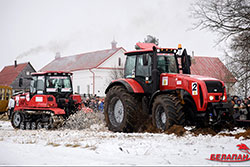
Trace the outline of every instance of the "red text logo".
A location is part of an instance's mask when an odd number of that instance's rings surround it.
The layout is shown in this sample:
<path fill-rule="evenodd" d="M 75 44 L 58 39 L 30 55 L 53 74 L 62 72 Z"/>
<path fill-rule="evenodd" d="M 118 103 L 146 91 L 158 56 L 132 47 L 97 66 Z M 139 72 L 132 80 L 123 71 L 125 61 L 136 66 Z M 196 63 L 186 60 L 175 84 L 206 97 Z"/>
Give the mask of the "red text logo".
<path fill-rule="evenodd" d="M 210 158 L 208 160 L 214 161 L 227 162 L 241 162 L 250 160 L 250 149 L 244 144 L 239 144 L 237 145 L 238 149 L 239 150 L 245 154 L 211 154 Z"/>

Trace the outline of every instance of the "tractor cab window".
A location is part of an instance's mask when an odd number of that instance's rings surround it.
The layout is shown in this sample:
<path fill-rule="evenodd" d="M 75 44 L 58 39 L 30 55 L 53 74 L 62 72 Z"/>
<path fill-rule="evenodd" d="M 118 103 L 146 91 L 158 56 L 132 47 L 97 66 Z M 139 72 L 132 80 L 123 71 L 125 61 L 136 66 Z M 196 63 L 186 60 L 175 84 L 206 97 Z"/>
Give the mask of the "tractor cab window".
<path fill-rule="evenodd" d="M 178 73 L 178 71 L 175 57 L 173 56 L 175 55 L 170 55 L 160 54 L 162 55 L 158 55 L 158 65 L 157 67 L 160 73 Z"/>
<path fill-rule="evenodd" d="M 44 76 L 38 76 L 37 81 L 37 86 L 36 84 L 37 88 L 37 94 L 43 94 L 44 90 Z"/>
<path fill-rule="evenodd" d="M 133 56 L 127 56 L 127 58 L 125 68 L 125 78 L 134 78 L 135 76 L 135 69 L 136 57 L 135 55 Z"/>
<path fill-rule="evenodd" d="M 145 77 L 147 77 L 151 76 L 151 56 L 148 54 L 141 54 L 143 55 L 139 55 L 137 56 L 136 67 L 136 76 L 141 77 L 143 77 L 145 80 Z M 147 60 L 143 60 L 144 59 L 145 59 Z M 146 61 L 146 63 L 144 62 Z"/>
<path fill-rule="evenodd" d="M 36 93 L 39 94 L 43 94 L 44 92 L 44 83 L 45 81 L 44 76 L 33 76 L 31 81 L 30 84 L 30 93 L 32 94 Z"/>
<path fill-rule="evenodd" d="M 36 87 L 37 81 L 37 77 L 32 77 L 32 79 L 30 83 L 30 93 L 34 94 L 35 92 L 36 94 Z"/>
<path fill-rule="evenodd" d="M 72 91 L 72 85 L 71 87 L 70 77 L 68 76 L 48 76 L 46 80 L 46 91 L 49 92 L 58 92 L 60 90 L 62 92 L 68 92 Z"/>

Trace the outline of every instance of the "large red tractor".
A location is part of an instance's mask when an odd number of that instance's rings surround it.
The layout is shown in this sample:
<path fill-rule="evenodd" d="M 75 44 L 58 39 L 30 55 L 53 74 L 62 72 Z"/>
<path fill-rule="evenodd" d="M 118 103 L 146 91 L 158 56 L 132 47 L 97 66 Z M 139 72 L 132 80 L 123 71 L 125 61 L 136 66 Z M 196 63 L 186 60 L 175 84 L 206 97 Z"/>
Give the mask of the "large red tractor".
<path fill-rule="evenodd" d="M 73 73 L 58 71 L 49 71 L 47 72 L 43 72 L 33 73 L 32 75 L 30 87 L 30 92 L 25 93 L 15 96 L 15 106 L 14 111 L 11 115 L 11 123 L 14 128 L 27 129 L 34 129 L 47 128 L 45 129 L 55 128 L 60 125 L 72 114 L 79 110 L 81 105 L 81 99 L 80 95 L 73 95 L 72 83 L 71 78 Z"/>
<path fill-rule="evenodd" d="M 151 43 L 136 43 L 142 49 L 124 53 L 127 57 L 124 72 L 124 78 L 113 81 L 106 89 L 105 110 L 105 117 L 109 130 L 117 132 L 125 132 L 138 131 L 141 126 L 145 123 L 147 115 L 152 117 L 153 125 L 160 130 L 166 130 L 175 124 L 182 125 L 186 124 L 195 125 L 209 125 L 213 126 L 225 124 L 231 121 L 232 114 L 231 106 L 227 101 L 226 90 L 223 81 L 213 78 L 195 75 L 190 75 L 191 58 L 187 53 L 186 49 L 183 50 L 179 44 L 178 49 L 168 48 L 160 48 Z"/>

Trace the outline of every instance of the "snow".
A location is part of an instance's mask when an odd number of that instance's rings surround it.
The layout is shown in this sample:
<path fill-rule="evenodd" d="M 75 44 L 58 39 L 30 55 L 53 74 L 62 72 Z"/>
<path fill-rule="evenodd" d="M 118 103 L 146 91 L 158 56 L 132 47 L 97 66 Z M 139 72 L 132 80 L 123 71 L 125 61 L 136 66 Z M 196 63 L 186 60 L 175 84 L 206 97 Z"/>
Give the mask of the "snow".
<path fill-rule="evenodd" d="M 239 154 L 241 153 L 235 145 L 243 143 L 249 146 L 250 140 L 236 139 L 233 137 L 204 135 L 194 136 L 188 132 L 183 137 L 178 137 L 173 134 L 133 133 L 114 133 L 104 129 L 99 130 L 98 125 L 93 125 L 94 128 L 89 128 L 81 130 L 76 130 L 64 129 L 47 131 L 45 130 L 14 130 L 9 122 L 5 121 L 0 121 L 0 165 L 134 165 L 209 165 L 213 166 L 220 165 L 250 165 L 249 161 L 237 163 L 232 163 L 218 162 L 207 160 L 211 154 Z M 235 133 L 244 131 L 242 129 L 238 129 Z"/>

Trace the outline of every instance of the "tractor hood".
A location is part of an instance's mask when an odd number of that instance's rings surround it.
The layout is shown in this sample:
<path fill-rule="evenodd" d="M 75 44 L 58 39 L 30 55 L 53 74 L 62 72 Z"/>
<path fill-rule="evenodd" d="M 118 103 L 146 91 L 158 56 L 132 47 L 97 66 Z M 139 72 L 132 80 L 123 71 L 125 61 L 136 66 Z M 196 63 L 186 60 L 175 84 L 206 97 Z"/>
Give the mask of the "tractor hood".
<path fill-rule="evenodd" d="M 222 102 L 226 102 L 227 98 L 226 97 L 226 90 L 224 84 L 224 82 L 218 79 L 204 76 L 197 75 L 183 74 L 176 74 L 162 73 L 160 78 L 160 89 L 161 91 L 170 90 L 183 90 L 189 94 L 195 100 L 198 112 L 199 111 L 205 111 L 206 109 L 207 102 L 220 102 L 220 98 L 225 95 L 225 97 Z M 209 101 L 209 96 L 213 96 L 217 98 L 217 99 Z"/>
<path fill-rule="evenodd" d="M 202 81 L 221 81 L 218 79 L 206 76 L 196 75 L 185 74 L 181 74 L 183 77 L 184 78 L 186 79 L 191 78 Z"/>
<path fill-rule="evenodd" d="M 176 74 L 162 73 L 160 78 L 160 89 L 163 90 L 168 90 L 183 89 L 187 91 L 191 94 L 193 95 L 196 94 L 195 90 L 202 89 L 205 94 L 212 92 L 216 93 L 223 92 L 225 93 L 224 86 L 224 82 L 218 79 L 205 76 L 196 75 L 184 74 Z"/>
<path fill-rule="evenodd" d="M 205 81 L 210 81 L 221 82 L 224 87 L 224 82 L 218 79 L 210 77 L 197 75 L 183 74 L 176 74 L 162 73 L 161 76 L 161 80 L 162 86 L 172 86 L 177 87 L 185 85 L 191 82 L 196 82 L 203 85 L 204 83 L 205 85 Z"/>

